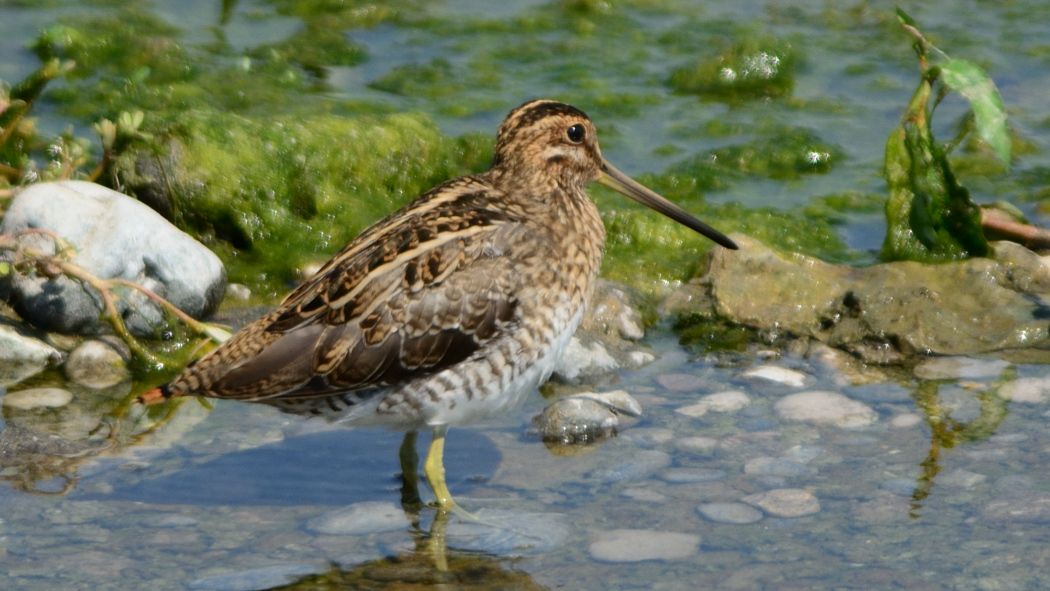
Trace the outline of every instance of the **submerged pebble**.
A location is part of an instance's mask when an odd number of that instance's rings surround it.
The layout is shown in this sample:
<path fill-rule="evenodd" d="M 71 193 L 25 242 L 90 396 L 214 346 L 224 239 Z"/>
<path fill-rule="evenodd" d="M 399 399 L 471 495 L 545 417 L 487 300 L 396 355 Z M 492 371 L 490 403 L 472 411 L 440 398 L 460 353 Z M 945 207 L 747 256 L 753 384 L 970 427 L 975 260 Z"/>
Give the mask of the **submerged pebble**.
<path fill-rule="evenodd" d="M 748 524 L 760 521 L 763 517 L 762 512 L 746 504 L 733 502 L 723 503 L 706 503 L 697 507 L 698 514 L 705 519 L 716 523 L 727 524 Z"/>
<path fill-rule="evenodd" d="M 65 406 L 72 400 L 73 396 L 69 391 L 59 388 L 34 388 L 8 393 L 3 396 L 2 402 L 3 406 L 22 410 L 28 410 L 36 408 L 57 408 Z"/>
<path fill-rule="evenodd" d="M 952 356 L 950 357 L 936 357 L 925 360 L 916 366 L 914 372 L 915 376 L 921 379 L 935 380 L 950 379 L 964 379 L 973 380 L 977 379 L 998 378 L 1006 368 L 1010 366 L 1009 362 L 999 359 L 981 359 L 969 357 Z"/>
<path fill-rule="evenodd" d="M 808 391 L 789 395 L 777 401 L 774 406 L 778 416 L 786 420 L 827 424 L 848 428 L 865 426 L 874 422 L 877 418 L 876 412 L 865 404 L 851 399 L 839 393 L 823 391 Z"/>
<path fill-rule="evenodd" d="M 1011 381 L 1004 384 L 999 388 L 998 393 L 1000 397 L 1013 402 L 1021 403 L 1038 404 L 1046 402 L 1050 396 L 1050 377 L 1044 377 L 1042 378 L 1023 378 Z"/>
<path fill-rule="evenodd" d="M 591 473 L 591 477 L 606 482 L 615 482 L 631 480 L 640 480 L 665 468 L 671 464 L 671 457 L 668 453 L 657 450 L 642 450 L 633 455 L 630 460 L 605 469 L 598 470 Z"/>
<path fill-rule="evenodd" d="M 331 535 L 358 535 L 387 532 L 409 527 L 410 523 L 405 514 L 404 510 L 389 502 L 372 501 L 352 504 L 346 507 L 327 512 L 309 521 L 306 529 L 315 533 Z"/>
<path fill-rule="evenodd" d="M 662 387 L 667 390 L 675 392 L 686 392 L 700 390 L 708 386 L 708 380 L 692 374 L 678 373 L 672 374 L 663 374 L 656 377 L 657 383 Z"/>
<path fill-rule="evenodd" d="M 741 373 L 739 377 L 744 379 L 751 380 L 771 382 L 793 387 L 803 387 L 806 383 L 808 379 L 807 375 L 801 372 L 777 366 L 767 366 L 769 365 L 751 368 Z"/>
<path fill-rule="evenodd" d="M 503 556 L 516 556 L 549 552 L 562 545 L 569 536 L 569 528 L 564 515 L 552 513 L 530 513 L 501 510 L 483 510 L 477 515 L 481 522 L 454 521 L 449 523 L 446 530 L 448 546 L 460 550 L 479 552 Z"/>
<path fill-rule="evenodd" d="M 821 511 L 819 502 L 813 494 L 807 490 L 782 488 L 745 496 L 742 501 L 757 508 L 774 517 L 795 518 L 815 514 Z"/>
<path fill-rule="evenodd" d="M 126 363 L 130 360 L 130 351 L 124 343 L 114 338 L 105 338 L 101 339 L 91 339 L 83 342 L 71 352 L 63 367 L 68 378 L 74 382 L 92 388 L 106 388 L 120 383 L 131 376 Z"/>
<path fill-rule="evenodd" d="M 680 560 L 696 554 L 699 550 L 700 536 L 694 534 L 632 529 L 620 529 L 600 533 L 595 536 L 589 547 L 589 553 L 593 559 L 605 562 L 626 563 L 650 560 Z"/>
<path fill-rule="evenodd" d="M 762 476 L 793 477 L 814 475 L 817 471 L 813 468 L 793 461 L 768 457 L 760 457 L 749 460 L 744 467 L 744 473 L 749 475 Z"/>

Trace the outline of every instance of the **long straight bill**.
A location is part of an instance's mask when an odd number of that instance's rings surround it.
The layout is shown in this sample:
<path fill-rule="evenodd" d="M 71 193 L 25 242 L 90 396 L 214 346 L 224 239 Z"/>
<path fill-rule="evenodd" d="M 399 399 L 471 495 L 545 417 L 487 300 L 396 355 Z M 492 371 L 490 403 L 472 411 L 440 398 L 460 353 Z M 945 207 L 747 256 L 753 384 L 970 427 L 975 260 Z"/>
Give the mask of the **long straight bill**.
<path fill-rule="evenodd" d="M 738 246 L 726 236 L 693 216 L 670 201 L 638 183 L 618 170 L 603 159 L 601 173 L 598 182 L 634 200 L 699 233 L 726 248 L 736 250 Z"/>

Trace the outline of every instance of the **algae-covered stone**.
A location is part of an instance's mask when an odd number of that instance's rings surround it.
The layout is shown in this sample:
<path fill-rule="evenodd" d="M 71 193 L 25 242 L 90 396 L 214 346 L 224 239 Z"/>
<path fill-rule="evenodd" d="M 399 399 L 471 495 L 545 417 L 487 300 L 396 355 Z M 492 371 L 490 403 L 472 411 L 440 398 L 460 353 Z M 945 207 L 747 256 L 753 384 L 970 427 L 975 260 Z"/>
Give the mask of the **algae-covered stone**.
<path fill-rule="evenodd" d="M 250 118 L 222 112 L 199 110 L 181 114 L 166 127 L 167 145 L 129 153 L 116 163 L 117 172 L 131 191 L 160 210 L 171 211 L 177 223 L 191 227 L 231 265 L 234 274 L 255 288 L 260 282 L 278 293 L 286 290 L 285 282 L 299 280 L 295 271 L 312 258 L 328 256 L 351 240 L 360 230 L 442 181 L 480 168 L 490 153 L 491 139 L 472 136 L 456 140 L 444 136 L 430 118 L 416 113 L 351 117 L 322 114 L 275 118 Z"/>
<path fill-rule="evenodd" d="M 794 85 L 794 71 L 799 61 L 797 50 L 790 43 L 774 38 L 748 35 L 734 42 L 715 57 L 705 60 L 693 66 L 677 70 L 671 75 L 670 84 L 677 91 L 725 99 L 778 97 L 790 95 Z"/>

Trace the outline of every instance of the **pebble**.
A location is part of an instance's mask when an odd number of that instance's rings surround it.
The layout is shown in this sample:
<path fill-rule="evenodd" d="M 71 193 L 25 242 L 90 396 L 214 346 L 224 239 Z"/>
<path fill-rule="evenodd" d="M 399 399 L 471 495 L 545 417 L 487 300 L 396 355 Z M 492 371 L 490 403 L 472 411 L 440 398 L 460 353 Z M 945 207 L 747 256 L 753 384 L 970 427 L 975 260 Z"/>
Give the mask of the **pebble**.
<path fill-rule="evenodd" d="M 227 297 L 240 301 L 246 301 L 250 299 L 252 294 L 251 289 L 246 285 L 238 283 L 228 283 L 226 287 L 226 293 Z"/>
<path fill-rule="evenodd" d="M 673 468 L 664 471 L 660 474 L 660 478 L 668 483 L 677 484 L 683 484 L 718 481 L 726 477 L 726 471 L 718 469 L 692 468 Z"/>
<path fill-rule="evenodd" d="M 936 357 L 925 360 L 916 366 L 914 372 L 915 376 L 921 379 L 933 380 L 950 379 L 980 379 L 997 378 L 1012 364 L 1000 359 L 980 359 L 968 357 Z"/>
<path fill-rule="evenodd" d="M 819 457 L 825 453 L 824 448 L 818 446 L 802 445 L 795 445 L 784 454 L 784 459 L 803 464 L 806 464 Z"/>
<path fill-rule="evenodd" d="M 406 518 L 404 510 L 388 502 L 373 501 L 352 504 L 346 507 L 327 512 L 307 522 L 307 529 L 315 533 L 333 535 L 359 535 L 394 531 L 409 527 L 411 522 Z"/>
<path fill-rule="evenodd" d="M 721 412 L 725 413 L 738 411 L 751 403 L 750 397 L 739 391 L 726 391 L 704 396 L 697 403 L 675 409 L 677 413 L 695 418 L 701 417 L 709 411 Z"/>
<path fill-rule="evenodd" d="M 892 428 L 904 429 L 913 427 L 923 422 L 922 416 L 914 413 L 906 413 L 902 414 L 899 414 L 892 417 L 889 423 Z"/>
<path fill-rule="evenodd" d="M 668 501 L 669 497 L 660 492 L 644 488 L 629 488 L 620 493 L 625 497 L 641 502 L 652 503 L 664 503 Z"/>
<path fill-rule="evenodd" d="M 777 366 L 767 366 L 769 365 L 751 368 L 741 373 L 739 377 L 745 379 L 772 382 L 792 387 L 800 387 L 804 386 L 808 379 L 807 375 L 801 372 Z"/>
<path fill-rule="evenodd" d="M 2 400 L 3 406 L 22 410 L 38 408 L 58 408 L 67 405 L 73 398 L 73 394 L 64 389 L 47 387 L 49 388 L 36 388 L 7 393 Z"/>
<path fill-rule="evenodd" d="M 998 391 L 999 396 L 1004 399 L 1019 403 L 1038 404 L 1046 402 L 1050 395 L 1050 378 L 1022 378 L 1003 384 Z"/>
<path fill-rule="evenodd" d="M 718 445 L 718 440 L 709 437 L 695 436 L 681 438 L 676 442 L 676 446 L 680 449 L 688 451 L 699 452 L 704 453 L 713 451 Z"/>
<path fill-rule="evenodd" d="M 86 340 L 71 352 L 63 367 L 66 376 L 73 382 L 92 388 L 109 388 L 131 377 L 126 363 L 130 360 L 130 352 L 127 345 L 115 338 Z"/>
<path fill-rule="evenodd" d="M 595 536 L 589 547 L 590 557 L 601 562 L 626 563 L 639 562 L 649 560 L 681 560 L 697 554 L 701 540 L 699 535 L 685 533 L 630 529 L 620 529 L 600 533 Z"/>
<path fill-rule="evenodd" d="M 538 415 L 534 417 L 530 432 L 536 433 L 546 441 L 557 441 L 565 443 L 585 442 L 605 437 L 636 422 L 642 411 L 640 404 L 624 390 L 602 393 L 584 393 L 565 397 L 549 405 Z"/>
<path fill-rule="evenodd" d="M 189 583 L 188 588 L 194 591 L 255 591 L 288 585 L 305 576 L 317 573 L 321 570 L 311 565 L 301 564 L 291 564 L 287 565 L 277 565 L 263 568 L 201 578 Z"/>
<path fill-rule="evenodd" d="M 143 521 L 143 525 L 160 528 L 170 528 L 187 527 L 197 525 L 198 520 L 189 516 L 176 514 L 151 516 Z"/>
<path fill-rule="evenodd" d="M 821 510 L 819 502 L 813 494 L 807 490 L 782 488 L 745 496 L 742 501 L 757 508 L 774 517 L 795 518 L 815 514 Z"/>
<path fill-rule="evenodd" d="M 624 434 L 621 438 L 642 447 L 655 447 L 673 441 L 675 437 L 674 433 L 670 429 L 658 428 L 638 428 Z"/>
<path fill-rule="evenodd" d="M 651 353 L 643 351 L 632 351 L 628 356 L 628 360 L 632 369 L 637 369 L 650 364 L 655 361 L 656 357 Z"/>
<path fill-rule="evenodd" d="M 794 477 L 805 476 L 816 474 L 817 470 L 811 467 L 788 460 L 780 459 L 769 457 L 759 457 L 749 460 L 744 467 L 744 473 L 749 475 L 762 476 Z"/>
<path fill-rule="evenodd" d="M 683 392 L 694 391 L 702 389 L 708 385 L 708 380 L 692 374 L 677 373 L 673 374 L 663 374 L 656 377 L 657 383 L 666 390 L 677 392 Z"/>
<path fill-rule="evenodd" d="M 863 403 L 851 399 L 839 393 L 823 391 L 810 391 L 788 395 L 777 401 L 774 406 L 777 413 L 782 419 L 823 424 L 830 424 L 840 427 L 853 428 L 872 424 L 877 418 L 877 413 L 871 408 Z"/>
<path fill-rule="evenodd" d="M 758 522 L 763 518 L 763 514 L 758 510 L 743 503 L 728 502 L 722 503 L 706 503 L 697 507 L 698 514 L 709 521 L 724 524 L 748 524 Z"/>
<path fill-rule="evenodd" d="M 584 374 L 591 374 L 607 372 L 618 368 L 619 364 L 599 341 L 586 345 L 574 336 L 571 340 L 564 353 L 557 363 L 554 371 L 562 378 L 567 381 L 572 381 Z"/>

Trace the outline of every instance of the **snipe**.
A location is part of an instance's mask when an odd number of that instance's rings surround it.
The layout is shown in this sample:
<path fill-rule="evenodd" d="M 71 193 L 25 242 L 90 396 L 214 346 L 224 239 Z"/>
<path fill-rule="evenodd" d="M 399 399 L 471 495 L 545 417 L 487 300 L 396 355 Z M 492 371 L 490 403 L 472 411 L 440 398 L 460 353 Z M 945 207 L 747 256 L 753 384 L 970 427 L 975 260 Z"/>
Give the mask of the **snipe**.
<path fill-rule="evenodd" d="M 435 434 L 423 469 L 440 508 L 458 508 L 445 483 L 442 457 L 446 429 L 511 409 L 548 378 L 580 321 L 601 261 L 606 234 L 598 211 L 584 189 L 596 180 L 729 248 L 737 248 L 730 239 L 613 168 L 601 157 L 593 124 L 583 112 L 565 103 L 536 99 L 513 110 L 498 129 L 495 155 L 490 171 L 445 182 L 364 231 L 270 313 L 245 327 L 219 348 L 194 363 L 172 381 L 141 396 L 148 403 L 186 394 L 267 403 L 291 412 L 321 415 L 353 425 L 378 425 L 407 430 L 406 444 L 414 447 L 415 431 L 430 427 Z"/>

